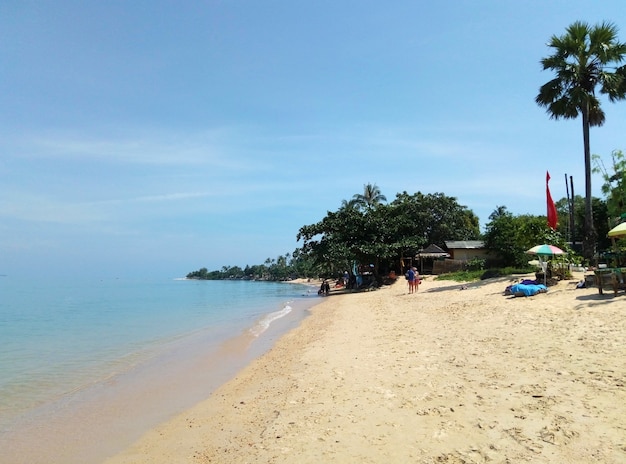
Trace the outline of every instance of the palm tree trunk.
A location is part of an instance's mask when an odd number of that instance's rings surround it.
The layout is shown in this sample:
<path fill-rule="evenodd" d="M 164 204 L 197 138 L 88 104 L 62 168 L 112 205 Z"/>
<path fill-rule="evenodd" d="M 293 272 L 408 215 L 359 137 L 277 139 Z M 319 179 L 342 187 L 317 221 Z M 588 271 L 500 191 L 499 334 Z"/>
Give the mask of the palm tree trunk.
<path fill-rule="evenodd" d="M 585 181 L 585 219 L 582 255 L 591 264 L 595 254 L 596 240 L 596 233 L 593 221 L 592 202 L 591 173 L 591 159 L 589 135 L 590 130 L 588 104 L 582 110 L 583 135 L 584 145 Z"/>

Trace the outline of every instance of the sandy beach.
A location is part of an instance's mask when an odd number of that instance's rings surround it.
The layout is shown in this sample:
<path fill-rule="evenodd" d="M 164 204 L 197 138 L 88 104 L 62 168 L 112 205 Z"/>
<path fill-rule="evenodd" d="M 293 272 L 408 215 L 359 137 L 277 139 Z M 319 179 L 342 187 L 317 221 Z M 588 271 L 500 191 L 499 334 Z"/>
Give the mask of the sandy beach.
<path fill-rule="evenodd" d="M 575 289 L 581 274 L 533 297 L 505 297 L 504 288 L 525 275 L 463 285 L 427 277 L 416 294 L 409 295 L 404 279 L 375 291 L 325 297 L 302 324 L 278 340 L 275 346 L 201 403 L 145 434 L 138 442 L 124 452 L 107 460 L 106 464 L 151 463 L 322 463 L 326 462 L 391 463 L 531 463 L 626 462 L 626 294 L 598 294 L 597 288 Z"/>

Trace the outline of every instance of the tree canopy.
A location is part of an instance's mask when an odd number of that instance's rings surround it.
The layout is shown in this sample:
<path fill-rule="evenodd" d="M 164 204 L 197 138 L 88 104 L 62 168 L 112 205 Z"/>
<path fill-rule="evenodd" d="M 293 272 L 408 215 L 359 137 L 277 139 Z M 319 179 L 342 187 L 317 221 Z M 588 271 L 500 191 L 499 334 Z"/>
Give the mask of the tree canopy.
<path fill-rule="evenodd" d="M 568 251 L 568 245 L 562 235 L 546 226 L 545 216 L 522 215 L 516 216 L 509 212 L 505 206 L 499 206 L 489 217 L 489 222 L 486 226 L 484 237 L 485 247 L 497 253 L 501 259 L 504 266 L 513 266 L 522 267 L 526 266 L 530 258 L 526 251 L 536 245 L 545 244 L 551 244 Z"/>
<path fill-rule="evenodd" d="M 425 195 L 420 192 L 411 195 L 404 191 L 388 204 L 377 203 L 375 207 L 369 205 L 364 208 L 349 207 L 344 203 L 338 211 L 327 213 L 326 217 L 317 223 L 305 226 L 300 229 L 296 239 L 304 241 L 300 252 L 310 257 L 330 274 L 350 267 L 354 261 L 363 264 L 373 264 L 377 271 L 381 264 L 402 272 L 397 264 L 403 256 L 413 256 L 421 249 L 433 243 L 443 247 L 446 240 L 463 240 L 476 239 L 480 237 L 478 218 L 472 211 L 459 204 L 455 198 L 439 193 Z"/>
<path fill-rule="evenodd" d="M 623 219 L 626 212 L 626 155 L 620 150 L 614 150 L 611 155 L 611 163 L 610 168 L 612 172 L 606 167 L 599 155 L 593 155 L 595 166 L 592 172 L 601 174 L 604 182 L 602 186 L 602 193 L 606 196 L 608 213 L 612 220 L 612 226 L 616 225 Z"/>

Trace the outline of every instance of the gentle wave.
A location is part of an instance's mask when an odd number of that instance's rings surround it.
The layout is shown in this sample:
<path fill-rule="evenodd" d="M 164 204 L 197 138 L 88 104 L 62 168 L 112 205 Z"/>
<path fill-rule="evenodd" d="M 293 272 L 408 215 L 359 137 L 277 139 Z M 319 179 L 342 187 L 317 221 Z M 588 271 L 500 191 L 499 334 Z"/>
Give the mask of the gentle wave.
<path fill-rule="evenodd" d="M 292 307 L 288 303 L 279 311 L 273 312 L 266 315 L 259 321 L 249 330 L 252 335 L 256 337 L 260 336 L 264 332 L 270 327 L 271 323 L 287 315 L 292 311 Z"/>

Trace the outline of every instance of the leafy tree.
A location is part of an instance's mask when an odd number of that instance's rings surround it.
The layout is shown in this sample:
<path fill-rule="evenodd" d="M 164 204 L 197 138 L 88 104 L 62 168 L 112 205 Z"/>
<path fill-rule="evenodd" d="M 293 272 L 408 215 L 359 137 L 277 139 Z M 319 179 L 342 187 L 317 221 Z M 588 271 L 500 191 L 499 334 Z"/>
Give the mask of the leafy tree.
<path fill-rule="evenodd" d="M 321 271 L 323 275 L 332 275 L 339 268 L 351 267 L 351 261 L 355 259 L 355 253 L 350 251 L 350 247 L 357 243 L 362 243 L 365 239 L 365 213 L 355 209 L 341 209 L 336 212 L 328 212 L 326 217 L 318 223 L 301 227 L 296 240 L 305 242 L 298 253 L 309 257 Z"/>
<path fill-rule="evenodd" d="M 526 251 L 536 245 L 547 243 L 555 245 L 564 250 L 568 250 L 567 244 L 560 234 L 546 227 L 545 217 L 528 215 L 515 216 L 503 206 L 499 206 L 489 217 L 490 222 L 486 226 L 486 231 L 484 235 L 485 248 L 496 251 L 502 260 L 502 265 L 519 267 L 527 265 L 530 258 Z"/>
<path fill-rule="evenodd" d="M 396 225 L 398 232 L 398 239 L 406 244 L 406 251 L 415 253 L 420 249 L 432 243 L 444 247 L 447 240 L 474 240 L 480 237 L 479 221 L 477 216 L 465 206 L 459 205 L 455 197 L 449 197 L 442 193 L 424 194 L 420 192 L 410 195 L 406 192 L 397 195 L 391 206 L 395 209 Z"/>
<path fill-rule="evenodd" d="M 498 255 L 501 257 L 505 265 L 513 265 L 520 261 L 519 254 L 519 247 L 515 242 L 515 223 L 513 214 L 509 212 L 505 206 L 499 206 L 489 217 L 490 222 L 486 226 L 486 231 L 484 235 L 484 241 L 485 247 L 489 250 L 497 250 Z"/>
<path fill-rule="evenodd" d="M 594 228 L 592 212 L 591 171 L 591 156 L 589 138 L 589 126 L 601 126 L 605 120 L 605 114 L 596 95 L 596 89 L 599 85 L 599 92 L 608 96 L 611 102 L 626 98 L 626 66 L 617 66 L 626 58 L 626 44 L 619 42 L 617 38 L 618 29 L 613 23 L 605 22 L 592 26 L 578 20 L 568 27 L 565 34 L 561 36 L 552 36 L 548 45 L 553 50 L 553 54 L 540 60 L 544 70 L 550 70 L 556 72 L 556 77 L 542 86 L 535 100 L 541 106 L 545 106 L 552 119 L 564 118 L 573 119 L 582 116 L 585 172 L 585 233 L 583 239 L 583 255 L 590 261 L 595 253 L 596 232 Z"/>
<path fill-rule="evenodd" d="M 206 279 L 208 274 L 208 269 L 204 267 L 196 271 L 191 272 L 187 274 L 186 278 L 191 279 Z"/>
<path fill-rule="evenodd" d="M 269 280 L 285 280 L 290 276 L 291 272 L 288 263 L 290 256 L 289 252 L 283 256 L 279 256 L 274 260 L 269 260 L 271 264 L 269 266 L 267 273 Z"/>
<path fill-rule="evenodd" d="M 607 207 L 609 215 L 614 219 L 611 226 L 615 226 L 626 212 L 626 155 L 620 150 L 614 150 L 611 155 L 611 166 L 613 173 L 608 171 L 599 155 L 593 155 L 595 166 L 592 172 L 601 174 L 603 178 L 602 192 L 607 199 Z"/>
<path fill-rule="evenodd" d="M 292 260 L 290 264 L 291 269 L 293 274 L 300 277 L 309 278 L 315 277 L 321 275 L 321 272 L 315 264 L 314 260 L 300 249 L 296 249 L 292 254 Z"/>
<path fill-rule="evenodd" d="M 427 195 L 418 192 L 412 196 L 404 192 L 389 204 L 379 204 L 374 208 L 357 209 L 343 208 L 336 212 L 328 212 L 327 216 L 318 223 L 302 227 L 297 238 L 304 242 L 301 252 L 314 259 L 316 264 L 332 275 L 351 265 L 354 260 L 362 264 L 373 264 L 377 273 L 383 263 L 395 268 L 391 263 L 399 263 L 401 257 L 407 253 L 414 254 L 421 248 L 431 243 L 443 246 L 445 240 L 474 239 L 480 237 L 478 218 L 467 208 L 458 204 L 455 198 L 446 196 L 440 193 Z"/>
<path fill-rule="evenodd" d="M 598 248 L 601 250 L 610 247 L 610 241 L 607 237 L 609 221 L 609 216 L 606 202 L 596 197 L 592 197 L 592 203 L 593 219 L 594 227 L 598 233 Z M 580 243 L 584 234 L 584 209 L 585 199 L 579 195 L 575 195 L 574 200 L 574 230 L 571 236 L 574 242 Z M 568 217 L 569 211 L 566 198 L 562 198 L 555 203 L 559 217 Z M 570 236 L 569 229 L 569 221 L 560 221 L 557 231 L 564 237 Z M 576 251 L 581 251 L 576 248 Z"/>

